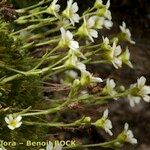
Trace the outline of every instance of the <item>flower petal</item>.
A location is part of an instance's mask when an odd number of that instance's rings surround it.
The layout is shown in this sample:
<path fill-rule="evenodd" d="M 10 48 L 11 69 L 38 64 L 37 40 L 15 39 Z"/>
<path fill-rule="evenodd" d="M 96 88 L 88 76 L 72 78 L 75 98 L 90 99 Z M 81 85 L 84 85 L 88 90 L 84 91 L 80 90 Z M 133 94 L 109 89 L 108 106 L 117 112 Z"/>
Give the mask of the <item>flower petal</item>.
<path fill-rule="evenodd" d="M 73 38 L 73 35 L 70 31 L 66 31 L 66 38 L 70 40 L 74 39 Z"/>
<path fill-rule="evenodd" d="M 90 29 L 90 35 L 95 38 L 99 37 L 98 36 L 98 32 L 96 30 L 92 29 Z"/>
<path fill-rule="evenodd" d="M 14 126 L 8 125 L 8 127 L 9 129 L 14 130 L 16 128 Z"/>
<path fill-rule="evenodd" d="M 108 109 L 106 109 L 103 114 L 103 118 L 107 118 L 108 117 L 108 113 L 109 113 Z"/>
<path fill-rule="evenodd" d="M 19 122 L 21 121 L 22 117 L 20 114 L 18 117 L 17 115 L 16 121 Z"/>
<path fill-rule="evenodd" d="M 76 1 L 74 4 L 73 2 L 72 8 L 71 8 L 74 14 L 75 13 L 78 11 L 78 8 L 79 10 L 78 5 Z"/>
<path fill-rule="evenodd" d="M 9 124 L 10 122 L 9 118 L 7 117 L 4 118 L 6 123 Z"/>
<path fill-rule="evenodd" d="M 138 88 L 140 89 L 144 86 L 146 82 L 146 78 L 143 76 L 141 77 L 137 80 Z"/>
<path fill-rule="evenodd" d="M 77 41 L 71 40 L 73 41 L 70 41 L 69 47 L 73 50 L 77 50 L 79 47 L 79 43 Z"/>

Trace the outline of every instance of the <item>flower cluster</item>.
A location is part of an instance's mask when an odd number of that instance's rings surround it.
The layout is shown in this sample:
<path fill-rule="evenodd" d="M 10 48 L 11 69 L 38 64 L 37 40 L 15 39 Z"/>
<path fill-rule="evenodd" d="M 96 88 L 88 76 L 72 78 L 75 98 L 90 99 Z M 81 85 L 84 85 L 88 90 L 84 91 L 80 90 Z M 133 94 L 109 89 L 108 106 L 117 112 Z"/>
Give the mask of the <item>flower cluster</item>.
<path fill-rule="evenodd" d="M 59 46 L 64 48 L 65 47 L 69 47 L 70 49 L 68 53 L 68 57 L 69 57 L 66 61 L 64 65 L 66 68 L 70 69 L 75 68 L 81 71 L 81 85 L 87 85 L 91 83 L 92 82 L 102 82 L 102 79 L 101 78 L 97 78 L 92 76 L 89 71 L 86 70 L 86 65 L 80 61 L 78 57 L 82 57 L 82 58 L 86 59 L 83 54 L 79 51 L 79 43 L 73 39 L 73 36 L 71 32 L 69 31 L 65 31 L 65 29 L 63 28 L 59 29 L 61 30 L 61 39 L 59 43 Z"/>
<path fill-rule="evenodd" d="M 146 78 L 142 76 L 143 77 L 140 77 L 137 81 L 137 83 L 131 85 L 130 87 L 130 91 L 131 91 L 129 95 L 128 96 L 129 101 L 131 106 L 134 107 L 136 103 L 137 104 L 138 104 L 142 98 L 145 102 L 150 102 L 150 95 L 149 97 L 150 91 L 150 86 L 145 85 L 146 81 Z"/>
<path fill-rule="evenodd" d="M 106 37 L 105 39 L 103 36 L 103 42 L 101 46 L 101 49 L 103 49 L 106 55 L 104 55 L 106 58 L 106 60 L 110 61 L 117 70 L 118 68 L 122 67 L 122 65 L 123 63 L 129 66 L 129 67 L 133 67 L 131 62 L 130 61 L 130 53 L 128 48 L 125 48 L 127 49 L 123 52 L 122 53 L 122 49 L 120 45 L 117 45 L 117 41 L 113 41 L 112 47 L 111 44 L 108 38 Z"/>
<path fill-rule="evenodd" d="M 94 7 L 95 8 L 97 9 L 95 14 L 90 17 L 88 16 L 89 17 L 84 16 L 84 21 L 80 28 L 78 30 L 78 35 L 80 35 L 82 37 L 88 37 L 93 43 L 94 41 L 93 37 L 94 38 L 98 38 L 98 34 L 97 29 L 102 29 L 104 27 L 108 29 L 110 29 L 111 28 L 113 24 L 111 20 L 112 18 L 111 19 L 111 14 L 109 10 L 108 10 L 110 5 L 110 1 L 108 1 L 106 5 L 103 5 L 101 2 L 97 1 L 96 0 Z"/>

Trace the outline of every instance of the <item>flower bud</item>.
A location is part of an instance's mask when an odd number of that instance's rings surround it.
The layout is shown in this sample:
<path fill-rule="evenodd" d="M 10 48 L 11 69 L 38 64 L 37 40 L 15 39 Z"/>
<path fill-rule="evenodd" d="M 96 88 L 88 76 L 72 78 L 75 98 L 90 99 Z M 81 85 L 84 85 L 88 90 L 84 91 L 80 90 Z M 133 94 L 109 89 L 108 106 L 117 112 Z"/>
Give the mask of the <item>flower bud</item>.
<path fill-rule="evenodd" d="M 90 123 L 91 121 L 91 117 L 85 117 L 82 121 L 82 123 Z"/>

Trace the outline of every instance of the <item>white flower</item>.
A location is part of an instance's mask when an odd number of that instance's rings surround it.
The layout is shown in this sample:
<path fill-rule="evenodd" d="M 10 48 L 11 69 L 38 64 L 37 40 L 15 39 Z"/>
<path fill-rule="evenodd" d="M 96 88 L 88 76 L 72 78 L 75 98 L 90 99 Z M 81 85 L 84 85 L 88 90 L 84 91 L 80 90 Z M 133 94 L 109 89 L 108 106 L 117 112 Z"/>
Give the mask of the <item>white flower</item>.
<path fill-rule="evenodd" d="M 104 18 L 105 17 L 110 20 L 112 19 L 111 14 L 112 13 L 108 10 L 110 6 L 110 0 L 108 0 L 106 4 L 106 10 L 104 14 Z"/>
<path fill-rule="evenodd" d="M 62 13 L 65 18 L 69 19 L 72 25 L 73 25 L 74 27 L 75 23 L 79 23 L 80 18 L 78 14 L 76 13 L 78 10 L 79 9 L 77 3 L 75 3 L 77 2 L 73 3 L 73 0 L 69 0 L 67 3 L 67 8 L 62 12 L 64 13 Z"/>
<path fill-rule="evenodd" d="M 96 121 L 95 124 L 97 127 L 102 127 L 108 134 L 112 136 L 113 134 L 111 131 L 112 127 L 112 123 L 111 122 L 108 118 L 108 109 L 106 109 L 103 114 L 102 118 Z"/>
<path fill-rule="evenodd" d="M 62 150 L 62 146 L 57 144 L 58 145 L 53 146 L 53 143 L 51 142 L 46 146 L 46 150 Z"/>
<path fill-rule="evenodd" d="M 60 9 L 60 5 L 59 4 L 55 4 L 59 1 L 57 0 L 53 0 L 53 1 L 49 7 L 48 7 L 46 11 L 47 11 L 47 13 L 54 15 L 57 17 L 57 13 L 58 13 Z"/>
<path fill-rule="evenodd" d="M 137 96 L 133 96 L 129 94 L 128 97 L 131 108 L 132 107 L 136 106 L 135 105 L 140 103 L 141 98 Z"/>
<path fill-rule="evenodd" d="M 107 5 L 103 5 L 103 3 L 99 9 L 97 9 L 97 15 L 100 16 L 107 18 L 109 20 L 111 20 L 112 19 L 110 9 L 109 11 L 110 4 L 110 0 L 108 0 L 106 4 Z M 100 2 L 99 5 L 100 7 Z"/>
<path fill-rule="evenodd" d="M 106 81 L 106 85 L 103 90 L 103 93 L 109 94 L 109 95 L 113 96 L 117 93 L 114 88 L 115 88 L 116 84 L 113 79 L 109 79 L 109 77 Z"/>
<path fill-rule="evenodd" d="M 22 122 L 21 121 L 22 117 L 20 115 L 15 118 L 10 114 L 8 117 L 5 117 L 5 120 L 8 125 L 8 128 L 12 130 L 16 129 L 14 128 L 19 128 L 21 126 Z"/>
<path fill-rule="evenodd" d="M 97 38 L 98 37 L 98 33 L 94 28 L 95 20 L 94 19 L 90 19 L 86 20 L 84 16 L 84 22 L 80 28 L 79 27 L 78 33 L 79 35 L 89 37 L 89 38 L 93 43 L 94 41 L 93 37 L 94 38 Z"/>
<path fill-rule="evenodd" d="M 132 107 L 136 105 L 134 104 L 138 104 L 140 101 L 142 97 L 145 102 L 150 102 L 150 95 L 149 97 L 150 91 L 150 86 L 145 85 L 146 81 L 146 78 L 142 76 L 143 77 L 141 77 L 138 79 L 136 84 L 133 84 L 130 86 L 131 92 L 128 96 L 128 97 L 130 104 Z M 133 94 L 132 92 L 133 90 Z"/>
<path fill-rule="evenodd" d="M 123 133 L 125 138 L 124 141 L 132 144 L 137 144 L 137 139 L 135 138 L 134 137 L 133 133 L 130 129 L 129 131 L 129 126 L 127 122 L 126 124 L 125 122 L 124 129 Z"/>
<path fill-rule="evenodd" d="M 113 43 L 112 51 L 110 55 L 112 64 L 113 64 L 116 69 L 120 68 L 122 65 L 122 61 L 120 57 L 119 57 L 121 53 L 121 51 L 122 51 L 120 46 L 121 45 L 117 46 L 115 40 Z"/>
<path fill-rule="evenodd" d="M 130 67 L 133 68 L 133 66 L 131 62 L 130 61 L 130 53 L 128 47 L 127 47 L 125 52 L 123 54 L 122 52 L 121 58 L 123 63 L 124 63 Z"/>
<path fill-rule="evenodd" d="M 71 52 L 69 57 L 66 61 L 64 65 L 65 67 L 70 68 L 75 68 L 81 70 L 79 71 L 86 70 L 86 68 L 85 64 L 79 61 L 77 56 L 76 55 L 74 51 L 69 51 Z"/>
<path fill-rule="evenodd" d="M 101 78 L 97 77 L 93 77 L 89 71 L 85 70 L 82 69 L 81 72 L 81 84 L 83 85 L 87 85 L 91 83 L 103 82 L 103 80 Z"/>
<path fill-rule="evenodd" d="M 107 21 L 104 17 L 92 16 L 89 18 L 89 22 L 93 22 L 94 23 L 93 27 L 96 29 L 102 29 L 103 27 L 103 26 L 108 29 L 110 29 L 111 28 L 113 24 L 112 21 L 108 20 Z"/>
<path fill-rule="evenodd" d="M 86 70 L 86 65 L 83 63 L 79 61 L 77 61 L 75 67 L 76 68 L 80 70 L 81 72 L 85 70 Z"/>
<path fill-rule="evenodd" d="M 106 20 L 105 18 L 103 25 L 105 28 L 109 29 L 113 26 L 113 22 L 109 20 Z"/>
<path fill-rule="evenodd" d="M 79 43 L 73 39 L 73 36 L 71 32 L 69 31 L 64 31 L 66 30 L 62 27 L 61 29 L 60 27 L 61 35 L 61 39 L 59 43 L 60 47 L 68 47 L 73 50 L 77 50 L 79 47 Z"/>
<path fill-rule="evenodd" d="M 125 27 L 127 26 L 126 25 L 124 21 L 122 24 L 122 26 L 120 26 L 120 28 L 125 37 L 124 36 L 125 40 L 126 40 L 130 42 L 131 44 L 135 44 L 135 42 L 131 40 L 131 34 L 129 29 Z"/>

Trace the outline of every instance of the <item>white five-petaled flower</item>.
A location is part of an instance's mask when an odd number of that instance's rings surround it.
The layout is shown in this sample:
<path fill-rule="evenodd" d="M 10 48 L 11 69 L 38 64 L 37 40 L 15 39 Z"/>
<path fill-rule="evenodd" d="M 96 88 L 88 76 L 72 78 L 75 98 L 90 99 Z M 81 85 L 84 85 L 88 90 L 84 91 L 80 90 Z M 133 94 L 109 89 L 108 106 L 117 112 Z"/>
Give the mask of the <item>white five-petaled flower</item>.
<path fill-rule="evenodd" d="M 77 3 L 75 3 L 77 2 L 73 3 L 73 0 L 69 0 L 67 3 L 67 8 L 63 11 L 62 15 L 67 19 L 70 20 L 71 23 L 74 27 L 75 23 L 79 23 L 80 18 L 78 14 L 76 13 L 78 10 L 79 9 Z"/>
<path fill-rule="evenodd" d="M 53 1 L 49 7 L 48 7 L 46 11 L 47 11 L 47 13 L 54 15 L 57 17 L 57 13 L 58 13 L 60 9 L 60 6 L 61 5 L 57 4 L 58 0 L 53 0 Z"/>
<path fill-rule="evenodd" d="M 104 129 L 108 134 L 112 136 L 113 134 L 111 130 L 112 128 L 112 124 L 110 120 L 108 118 L 108 109 L 106 109 L 103 114 L 102 118 L 96 121 L 95 124 L 97 127 L 100 127 Z"/>
<path fill-rule="evenodd" d="M 121 31 L 124 35 L 123 36 L 124 39 L 128 41 L 132 44 L 136 44 L 135 43 L 132 39 L 131 41 L 131 32 L 130 31 L 126 26 L 125 21 L 124 23 L 123 21 L 122 26 L 120 26 Z"/>
<path fill-rule="evenodd" d="M 63 27 L 61 29 L 60 27 L 61 35 L 61 39 L 59 43 L 59 46 L 62 47 L 68 47 L 73 50 L 77 50 L 79 47 L 79 43 L 73 39 L 73 35 L 70 31 L 66 31 Z"/>
<path fill-rule="evenodd" d="M 89 37 L 89 38 L 93 43 L 94 41 L 93 37 L 94 38 L 98 38 L 98 32 L 94 29 L 95 21 L 94 19 L 90 19 L 86 20 L 85 16 L 84 18 L 84 22 L 80 28 L 79 27 L 78 34 L 82 36 Z"/>
<path fill-rule="evenodd" d="M 109 77 L 106 81 L 106 85 L 103 90 L 103 93 L 109 94 L 109 95 L 113 96 L 117 93 L 114 88 L 115 88 L 116 84 L 113 79 L 109 79 Z M 115 98 L 115 97 L 114 96 L 114 98 Z"/>
<path fill-rule="evenodd" d="M 128 47 L 127 47 L 124 53 L 121 54 L 121 58 L 123 63 L 124 63 L 130 67 L 133 68 L 133 66 L 130 60 L 130 53 Z"/>
<path fill-rule="evenodd" d="M 150 91 L 150 86 L 145 85 L 146 81 L 146 78 L 142 76 L 143 77 L 141 77 L 138 79 L 136 84 L 132 84 L 130 88 L 131 90 L 131 92 L 128 96 L 128 97 L 131 107 L 133 107 L 140 102 L 140 101 L 142 97 L 145 102 L 150 102 L 150 95 L 149 97 Z M 133 90 L 133 94 L 132 92 Z"/>
<path fill-rule="evenodd" d="M 110 55 L 111 61 L 115 68 L 117 69 L 121 67 L 122 65 L 122 61 L 120 57 L 119 57 L 121 53 L 122 49 L 121 51 L 121 46 L 119 46 L 121 45 L 117 46 L 115 40 L 113 43 L 112 50 Z"/>
<path fill-rule="evenodd" d="M 62 150 L 62 146 L 57 144 L 58 145 L 53 146 L 53 143 L 51 142 L 46 146 L 46 150 Z"/>
<path fill-rule="evenodd" d="M 21 121 L 22 117 L 19 115 L 16 117 L 14 118 L 11 114 L 7 117 L 5 117 L 5 120 L 8 125 L 8 128 L 12 130 L 16 129 L 14 128 L 19 128 L 21 126 L 22 122 Z"/>
<path fill-rule="evenodd" d="M 102 29 L 104 27 L 108 29 L 110 29 L 111 28 L 113 24 L 112 21 L 108 20 L 107 21 L 104 17 L 100 17 L 95 15 L 96 16 L 92 16 L 89 18 L 89 22 L 93 22 L 94 23 L 93 27 L 96 29 Z"/>
<path fill-rule="evenodd" d="M 125 123 L 124 128 L 123 134 L 125 139 L 124 138 L 124 142 L 127 142 L 133 144 L 137 144 L 137 139 L 135 138 L 134 137 L 133 133 L 130 129 L 129 131 L 129 127 L 128 123 Z"/>

